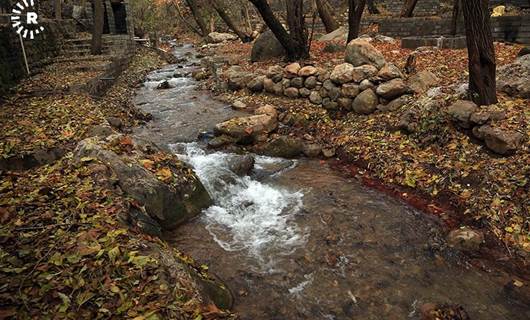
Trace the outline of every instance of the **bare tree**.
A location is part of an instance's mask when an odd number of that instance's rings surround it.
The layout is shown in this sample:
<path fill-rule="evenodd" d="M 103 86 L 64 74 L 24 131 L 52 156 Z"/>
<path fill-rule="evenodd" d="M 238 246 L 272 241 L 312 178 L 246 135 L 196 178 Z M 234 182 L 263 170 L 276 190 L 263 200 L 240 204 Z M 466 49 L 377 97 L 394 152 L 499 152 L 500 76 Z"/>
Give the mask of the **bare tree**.
<path fill-rule="evenodd" d="M 302 59 L 309 57 L 309 50 L 307 42 L 307 33 L 304 26 L 303 5 L 303 0 L 290 0 L 286 2 L 287 6 L 287 19 L 290 32 L 288 33 L 274 14 L 267 0 L 249 0 L 256 8 L 269 28 L 285 49 L 287 53 L 287 58 L 292 61 Z"/>
<path fill-rule="evenodd" d="M 469 65 L 469 88 L 472 100 L 479 105 L 488 105 L 497 103 L 496 88 L 496 70 L 495 53 L 491 28 L 489 8 L 488 9 L 489 0 L 467 0 L 462 2 L 462 7 L 464 16 L 468 51 Z"/>
<path fill-rule="evenodd" d="M 102 37 L 104 25 L 104 7 L 103 0 L 94 0 L 94 22 L 92 35 L 91 46 L 91 54 L 98 55 L 102 53 Z"/>
<path fill-rule="evenodd" d="M 221 4 L 220 0 L 211 0 L 212 5 L 217 12 L 221 18 L 234 33 L 240 38 L 242 42 L 248 42 L 252 41 L 252 37 L 251 37 L 243 32 L 235 23 L 225 10 L 223 4 Z"/>
<path fill-rule="evenodd" d="M 204 12 L 202 11 L 197 2 L 197 0 L 186 0 L 186 2 L 191 11 L 192 14 L 201 32 L 201 36 L 205 36 L 209 34 L 209 29 L 207 25 Z"/>
<path fill-rule="evenodd" d="M 366 0 L 348 0 L 349 7 L 348 16 L 349 33 L 348 34 L 348 42 L 358 37 L 359 35 L 362 15 L 366 5 Z"/>
<path fill-rule="evenodd" d="M 327 34 L 339 28 L 339 25 L 333 15 L 328 1 L 326 0 L 316 0 L 316 6 L 320 17 L 324 25 Z"/>
<path fill-rule="evenodd" d="M 418 1 L 419 0 L 405 0 L 400 16 L 403 17 L 412 17 L 413 13 L 414 10 Z"/>

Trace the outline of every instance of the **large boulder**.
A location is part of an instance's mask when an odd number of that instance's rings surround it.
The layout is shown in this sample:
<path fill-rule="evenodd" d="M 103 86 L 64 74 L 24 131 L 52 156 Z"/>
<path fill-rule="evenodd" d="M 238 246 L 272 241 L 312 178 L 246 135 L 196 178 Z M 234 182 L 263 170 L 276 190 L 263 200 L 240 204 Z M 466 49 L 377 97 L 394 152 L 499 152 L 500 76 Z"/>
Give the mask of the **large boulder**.
<path fill-rule="evenodd" d="M 251 61 L 254 62 L 268 60 L 272 58 L 283 57 L 287 54 L 284 48 L 271 31 L 269 30 L 260 35 L 255 41 L 252 48 L 251 55 Z"/>
<path fill-rule="evenodd" d="M 298 73 L 299 76 L 304 77 L 314 76 L 314 75 L 318 74 L 318 69 L 312 66 L 306 66 L 302 68 L 301 68 Z"/>
<path fill-rule="evenodd" d="M 432 72 L 427 70 L 423 70 L 411 76 L 408 81 L 408 84 L 412 91 L 418 94 L 425 93 L 429 88 L 433 87 L 439 83 L 439 78 Z"/>
<path fill-rule="evenodd" d="M 96 159 L 109 168 L 116 176 L 118 185 L 127 196 L 137 201 L 144 207 L 146 212 L 151 219 L 142 219 L 153 225 L 155 220 L 162 229 L 173 229 L 188 220 L 200 214 L 202 210 L 210 206 L 212 201 L 206 190 L 198 178 L 188 166 L 176 159 L 172 159 L 172 164 L 157 169 L 152 165 L 147 164 L 155 162 L 149 159 L 149 155 L 161 152 L 158 147 L 146 141 L 121 135 L 115 135 L 103 140 L 96 138 L 91 138 L 81 141 L 74 152 L 74 160 L 81 164 L 85 163 L 89 159 Z M 112 150 L 115 145 L 131 148 L 135 151 L 131 153 L 118 154 Z"/>
<path fill-rule="evenodd" d="M 348 36 L 348 29 L 345 27 L 339 27 L 339 28 L 327 34 L 320 37 L 319 41 L 346 41 Z"/>
<path fill-rule="evenodd" d="M 237 36 L 229 33 L 224 33 L 213 32 L 209 33 L 207 38 L 208 42 L 215 43 L 221 43 L 221 42 L 237 40 L 238 38 Z"/>
<path fill-rule="evenodd" d="M 247 117 L 242 117 L 236 118 L 217 124 L 214 129 L 215 134 L 219 136 L 222 135 L 226 135 L 235 138 L 239 142 L 252 142 L 254 138 L 260 135 L 267 134 L 275 130 L 278 124 L 276 117 L 265 114 L 260 114 Z"/>
<path fill-rule="evenodd" d="M 372 89 L 367 89 L 359 94 L 354 100 L 352 105 L 352 109 L 357 113 L 362 114 L 369 114 L 373 113 L 376 109 L 378 104 L 378 97 Z"/>
<path fill-rule="evenodd" d="M 516 59 L 514 63 L 500 67 L 497 71 L 497 89 L 507 93 L 512 96 L 524 98 L 530 98 L 530 54 L 527 54 Z"/>
<path fill-rule="evenodd" d="M 391 100 L 401 96 L 408 91 L 408 87 L 402 79 L 398 78 L 391 80 L 382 84 L 377 87 L 376 92 L 378 95 L 388 100 Z"/>
<path fill-rule="evenodd" d="M 345 61 L 352 64 L 354 66 L 359 66 L 367 64 L 371 64 L 379 69 L 383 67 L 386 62 L 384 56 L 368 42 L 361 39 L 356 39 L 348 43 L 346 50 L 345 57 Z"/>

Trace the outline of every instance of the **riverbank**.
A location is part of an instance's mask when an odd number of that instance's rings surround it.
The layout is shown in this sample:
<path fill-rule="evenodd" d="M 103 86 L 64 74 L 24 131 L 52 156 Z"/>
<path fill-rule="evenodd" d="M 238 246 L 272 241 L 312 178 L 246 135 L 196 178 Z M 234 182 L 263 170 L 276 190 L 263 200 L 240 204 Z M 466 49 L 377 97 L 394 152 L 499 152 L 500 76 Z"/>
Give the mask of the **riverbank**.
<path fill-rule="evenodd" d="M 77 157 L 73 153 L 79 142 L 89 137 L 116 137 L 100 145 L 122 159 L 142 154 L 137 141 L 127 135 L 134 127 L 150 118 L 131 103 L 137 87 L 148 72 L 166 64 L 158 55 L 148 49 L 139 49 L 127 69 L 101 99 L 94 99 L 82 92 L 67 89 L 96 75 L 69 73 L 55 66 L 21 83 L 14 94 L 6 97 L 0 109 L 0 151 L 4 160 L 0 175 L 0 283 L 0 318 L 32 319 L 41 317 L 76 318 L 124 317 L 138 319 L 184 319 L 231 318 L 230 314 L 222 311 L 214 304 L 225 298 L 223 307 L 228 307 L 230 303 L 223 288 L 207 272 L 207 266 L 195 264 L 192 259 L 154 236 L 147 235 L 141 229 L 139 222 L 131 224 L 134 212 L 146 212 L 141 203 L 133 199 L 107 164 L 94 157 Z M 141 163 L 164 183 L 176 184 L 179 178 L 191 179 L 185 174 L 177 173 L 176 169 L 188 171 L 172 156 L 160 151 L 146 156 Z M 144 148 L 154 149 L 143 143 Z M 136 218 L 146 217 L 140 213 Z"/>
<path fill-rule="evenodd" d="M 489 261 L 493 265 L 507 262 L 505 267 L 518 273 L 527 280 L 530 247 L 528 162 L 530 163 L 528 141 L 530 119 L 527 110 L 530 100 L 499 92 L 498 108 L 503 109 L 504 119 L 492 123 L 496 128 L 515 131 L 524 136 L 524 141 L 514 155 L 500 156 L 490 151 L 467 130 L 456 124 L 448 113 L 449 106 L 461 95 L 461 84 L 465 82 L 467 60 L 465 50 L 434 50 L 425 49 L 416 53 L 416 71 L 428 70 L 438 78 L 436 91 L 420 93 L 396 108 L 380 110 L 366 116 L 343 109 L 335 103 L 332 109 L 316 105 L 307 99 L 294 99 L 244 90 L 221 94 L 219 98 L 230 103 L 237 101 L 250 109 L 268 104 L 276 106 L 284 126 L 275 134 L 297 139 L 306 144 L 318 145 L 331 158 L 340 160 L 339 171 L 359 177 L 369 184 L 414 204 L 422 210 L 438 215 L 447 222 L 448 230 L 465 225 L 486 234 L 486 243 L 470 255 Z M 205 54 L 214 54 L 214 60 L 225 62 L 224 70 L 235 64 L 245 71 L 268 78 L 272 67 L 279 65 L 281 70 L 288 64 L 273 60 L 251 64 L 246 58 L 235 63 L 234 56 L 250 57 L 251 45 L 231 43 L 215 47 L 215 53 L 209 48 L 202 49 Z M 343 62 L 345 52 L 326 53 L 321 51 L 328 46 L 341 44 L 315 42 L 312 47 L 312 60 L 301 63 L 322 70 L 332 70 L 334 66 Z M 373 45 L 383 54 L 385 59 L 402 69 L 412 50 L 400 49 L 398 43 L 372 41 Z M 513 62 L 520 47 L 497 43 L 496 47 L 499 67 Z M 230 78 L 226 72 L 219 71 L 222 77 Z M 211 79 L 206 86 L 212 88 L 214 83 Z M 485 269 L 483 260 L 476 263 Z"/>

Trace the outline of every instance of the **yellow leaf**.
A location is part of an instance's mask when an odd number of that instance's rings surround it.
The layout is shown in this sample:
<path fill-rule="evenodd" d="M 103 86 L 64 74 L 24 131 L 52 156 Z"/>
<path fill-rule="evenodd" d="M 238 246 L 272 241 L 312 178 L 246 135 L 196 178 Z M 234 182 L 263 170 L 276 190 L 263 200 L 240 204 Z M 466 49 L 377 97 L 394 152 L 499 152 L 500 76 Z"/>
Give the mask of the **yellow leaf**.
<path fill-rule="evenodd" d="M 167 181 L 167 180 L 171 179 L 172 175 L 172 173 L 170 169 L 166 167 L 159 169 L 156 173 L 157 177 L 161 180 L 163 181 Z"/>

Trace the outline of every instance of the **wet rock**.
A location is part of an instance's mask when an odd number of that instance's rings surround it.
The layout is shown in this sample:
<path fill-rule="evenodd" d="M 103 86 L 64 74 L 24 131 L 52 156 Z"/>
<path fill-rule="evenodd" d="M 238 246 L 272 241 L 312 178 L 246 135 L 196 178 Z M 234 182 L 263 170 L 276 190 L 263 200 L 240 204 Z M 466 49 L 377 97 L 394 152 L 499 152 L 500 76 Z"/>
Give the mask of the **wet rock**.
<path fill-rule="evenodd" d="M 336 65 L 332 72 L 330 76 L 330 78 L 334 83 L 341 84 L 347 83 L 352 81 L 353 80 L 352 75 L 352 73 L 354 69 L 353 65 L 347 63 Z"/>
<path fill-rule="evenodd" d="M 157 87 L 158 90 L 163 90 L 170 89 L 171 87 L 168 81 L 166 80 L 162 81 Z"/>
<path fill-rule="evenodd" d="M 264 85 L 264 81 L 266 78 L 266 76 L 258 76 L 254 78 L 247 84 L 247 87 L 250 91 L 255 92 L 259 92 L 263 91 Z"/>
<path fill-rule="evenodd" d="M 259 148 L 258 149 L 258 153 L 274 157 L 290 158 L 294 158 L 298 156 L 302 153 L 303 149 L 303 145 L 301 141 L 295 138 L 290 137 L 286 136 L 280 136 L 275 138 L 270 142 Z"/>
<path fill-rule="evenodd" d="M 232 66 L 227 70 L 228 80 L 228 88 L 231 90 L 239 90 L 245 88 L 246 88 L 247 84 L 254 78 L 253 74 L 248 72 L 242 71 L 241 67 L 237 66 Z"/>
<path fill-rule="evenodd" d="M 301 88 L 300 90 L 299 88 L 299 93 L 301 97 L 308 98 L 311 93 L 311 92 L 309 89 L 305 88 Z"/>
<path fill-rule="evenodd" d="M 318 69 L 312 66 L 306 66 L 302 68 L 301 68 L 298 73 L 299 76 L 304 77 L 314 76 L 314 75 L 318 74 Z"/>
<path fill-rule="evenodd" d="M 220 123 L 215 126 L 214 132 L 218 135 L 227 135 L 237 139 L 238 142 L 251 142 L 255 136 L 269 133 L 275 130 L 278 124 L 276 118 L 271 116 L 262 114 L 253 116 L 236 118 Z"/>
<path fill-rule="evenodd" d="M 236 110 L 245 110 L 247 107 L 247 105 L 243 102 L 239 100 L 237 100 L 232 103 L 231 107 Z"/>
<path fill-rule="evenodd" d="M 525 55 L 516 59 L 516 62 L 498 68 L 497 73 L 497 89 L 506 93 L 512 96 L 524 98 L 530 98 L 530 55 Z"/>
<path fill-rule="evenodd" d="M 283 73 L 284 71 L 282 67 L 278 65 L 274 65 L 274 66 L 269 67 L 266 73 L 266 76 L 270 79 L 272 79 L 276 84 L 276 82 L 280 82 L 283 78 Z"/>
<path fill-rule="evenodd" d="M 228 33 L 224 33 L 213 32 L 209 33 L 207 38 L 208 40 L 208 42 L 215 43 L 221 43 L 227 41 L 233 41 L 238 39 L 239 38 L 235 35 Z"/>
<path fill-rule="evenodd" d="M 209 73 L 206 71 L 201 69 L 192 72 L 192 76 L 196 81 L 200 81 L 205 80 L 209 78 Z"/>
<path fill-rule="evenodd" d="M 211 205 L 212 201 L 203 185 L 195 175 L 191 176 L 191 180 L 187 177 L 187 183 L 174 183 L 170 185 L 160 180 L 155 174 L 141 166 L 137 160 L 125 155 L 121 156 L 105 147 L 105 142 L 96 138 L 90 138 L 80 142 L 74 152 L 74 161 L 82 163 L 81 158 L 90 157 L 97 159 L 106 165 L 116 175 L 119 186 L 127 196 L 133 198 L 144 206 L 148 215 L 159 222 L 164 229 L 172 229 L 191 218 L 197 216 L 204 209 Z M 147 147 L 135 147 L 142 145 L 134 143 L 136 153 L 142 159 L 147 156 L 143 152 Z M 170 167 L 173 177 L 181 177 L 183 173 Z M 158 149 L 155 145 L 150 145 L 148 149 Z M 116 136 L 114 140 L 119 140 L 122 136 Z"/>
<path fill-rule="evenodd" d="M 299 63 L 295 62 L 296 63 L 292 63 L 286 66 L 284 70 L 285 72 L 285 76 L 289 78 L 293 78 L 299 75 L 298 74 L 298 73 L 301 69 L 301 67 Z"/>
<path fill-rule="evenodd" d="M 252 178 L 259 181 L 265 178 L 278 173 L 291 167 L 296 163 L 292 160 L 282 159 L 281 160 L 272 162 L 265 163 L 255 167 L 252 173 Z"/>
<path fill-rule="evenodd" d="M 401 71 L 398 67 L 391 63 L 387 63 L 384 67 L 380 69 L 377 75 L 382 79 L 386 81 L 391 80 L 397 78 L 403 78 L 403 75 Z"/>
<path fill-rule="evenodd" d="M 208 141 L 208 147 L 215 149 L 220 148 L 224 146 L 232 144 L 237 142 L 237 139 L 227 135 L 221 135 L 213 138 Z"/>
<path fill-rule="evenodd" d="M 147 212 L 134 208 L 130 208 L 128 215 L 128 222 L 130 225 L 138 227 L 144 233 L 153 236 L 158 237 L 162 237 L 162 228 L 159 223 L 148 215 Z"/>
<path fill-rule="evenodd" d="M 120 118 L 110 116 L 112 117 L 107 117 L 107 121 L 113 128 L 120 129 L 123 127 L 123 122 Z"/>
<path fill-rule="evenodd" d="M 348 34 L 348 30 L 346 27 L 342 26 L 337 29 L 331 32 L 320 37 L 319 41 L 337 41 L 341 40 L 343 41 L 347 40 Z"/>
<path fill-rule="evenodd" d="M 459 250 L 470 251 L 475 251 L 479 249 L 484 240 L 484 236 L 481 231 L 474 230 L 468 227 L 463 227 L 458 229 L 452 230 L 447 237 L 447 241 L 450 246 L 455 248 Z"/>
<path fill-rule="evenodd" d="M 425 93 L 428 89 L 437 85 L 440 81 L 436 75 L 430 71 L 424 70 L 417 73 L 410 77 L 408 81 L 408 85 L 414 93 L 420 94 Z"/>
<path fill-rule="evenodd" d="M 305 144 L 303 148 L 303 154 L 307 157 L 312 158 L 318 158 L 322 150 L 322 148 L 320 145 L 313 143 L 308 143 L 310 144 Z"/>
<path fill-rule="evenodd" d="M 290 80 L 292 81 L 290 82 L 291 86 L 295 88 L 300 89 L 303 87 L 304 87 L 304 79 L 301 77 L 296 77 Z"/>
<path fill-rule="evenodd" d="M 359 83 L 366 79 L 368 79 L 374 77 L 378 72 L 377 68 L 371 65 L 364 65 L 356 67 L 352 70 L 352 77 L 353 81 Z"/>
<path fill-rule="evenodd" d="M 349 84 L 344 84 L 341 88 L 341 92 L 344 97 L 353 98 L 355 98 L 360 92 L 361 91 L 359 85 L 352 83 L 347 83 Z"/>
<path fill-rule="evenodd" d="M 359 66 L 363 65 L 368 64 L 372 65 L 379 69 L 383 67 L 386 62 L 384 56 L 368 42 L 360 39 L 356 39 L 348 43 L 346 50 L 345 57 L 345 61 L 355 66 Z"/>
<path fill-rule="evenodd" d="M 408 87 L 402 79 L 397 78 L 379 85 L 376 90 L 376 93 L 380 96 L 388 100 L 391 100 L 400 97 L 408 91 Z"/>
<path fill-rule="evenodd" d="M 285 57 L 286 53 L 285 49 L 270 30 L 268 30 L 261 34 L 255 41 L 252 48 L 251 53 L 251 61 L 254 62 L 262 61 L 278 57 Z"/>
<path fill-rule="evenodd" d="M 494 128 L 488 125 L 484 125 L 473 131 L 474 135 L 478 138 L 484 141 L 487 147 L 494 152 L 501 155 L 508 155 L 512 154 L 517 151 L 520 147 L 525 137 L 521 133 L 511 130 L 505 130 L 498 128 Z"/>
<path fill-rule="evenodd" d="M 365 114 L 365 115 L 373 113 L 375 111 L 378 104 L 378 97 L 372 89 L 367 89 L 360 93 L 354 100 L 352 105 L 352 109 L 356 112 L 360 114 Z"/>
<path fill-rule="evenodd" d="M 369 89 L 375 89 L 375 85 L 369 80 L 367 79 L 365 79 L 361 81 L 359 85 L 359 89 L 362 91 Z"/>
<path fill-rule="evenodd" d="M 318 91 L 312 91 L 309 97 L 310 102 L 314 104 L 318 105 L 322 103 L 322 98 Z"/>
<path fill-rule="evenodd" d="M 250 155 L 232 155 L 228 160 L 228 168 L 233 172 L 239 176 L 246 176 L 250 174 L 254 166 L 255 162 L 254 156 Z"/>
<path fill-rule="evenodd" d="M 478 108 L 477 105 L 470 101 L 463 100 L 459 100 L 454 103 L 448 108 L 447 112 L 456 123 L 463 128 L 471 128 L 470 118 L 473 113 L 477 111 Z"/>
<path fill-rule="evenodd" d="M 315 76 L 311 76 L 306 79 L 305 78 L 304 86 L 308 89 L 314 89 L 317 85 L 318 81 L 316 77 Z"/>
<path fill-rule="evenodd" d="M 284 90 L 284 95 L 290 98 L 298 98 L 299 96 L 299 91 L 298 89 L 293 87 L 290 87 Z"/>

